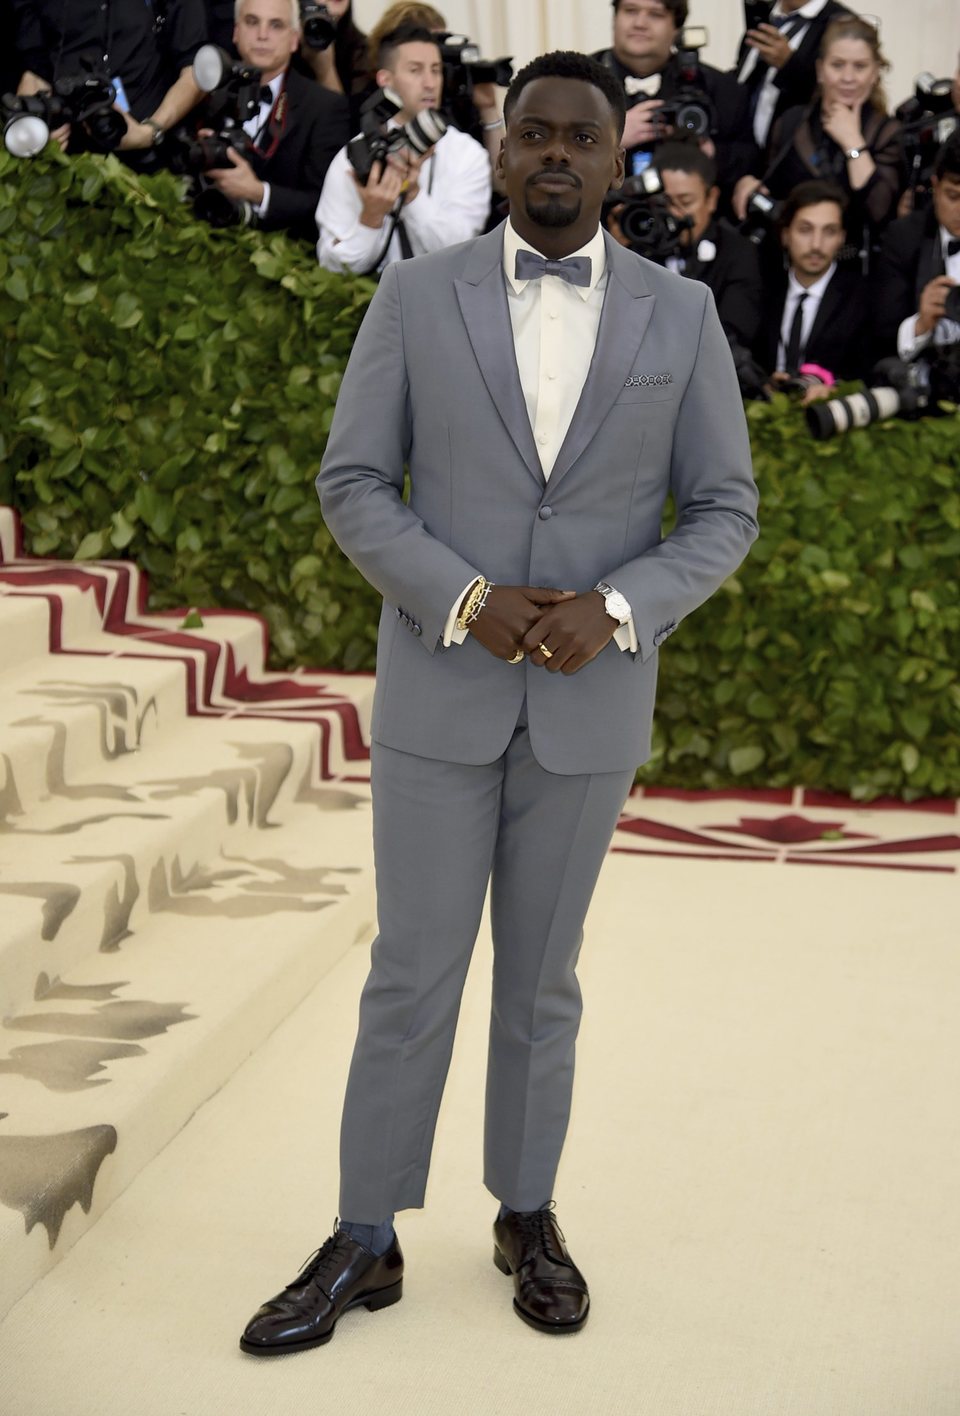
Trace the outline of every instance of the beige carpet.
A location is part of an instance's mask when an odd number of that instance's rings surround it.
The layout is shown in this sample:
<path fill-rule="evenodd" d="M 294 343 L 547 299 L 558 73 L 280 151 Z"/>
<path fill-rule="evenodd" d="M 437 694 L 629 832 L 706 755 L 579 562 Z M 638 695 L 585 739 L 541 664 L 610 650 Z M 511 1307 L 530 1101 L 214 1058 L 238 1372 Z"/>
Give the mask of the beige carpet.
<path fill-rule="evenodd" d="M 3 1416 L 270 1416 L 276 1412 L 476 1416 L 621 1413 L 625 1416 L 958 1416 L 960 1400 L 957 1315 L 960 1310 L 960 1026 L 960 875 L 877 869 L 611 855 L 598 893 L 580 966 L 586 1001 L 576 1103 L 556 1199 L 570 1247 L 591 1282 L 594 1309 L 583 1333 L 562 1340 L 532 1332 L 511 1313 L 511 1284 L 491 1264 L 489 1229 L 495 1206 L 478 1181 L 490 945 L 481 938 L 470 979 L 438 1136 L 427 1209 L 399 1217 L 408 1273 L 403 1303 L 379 1314 L 348 1314 L 328 1347 L 271 1361 L 243 1356 L 235 1344 L 247 1316 L 290 1278 L 330 1229 L 336 1203 L 336 1127 L 367 949 L 357 945 L 0 1326 Z"/>

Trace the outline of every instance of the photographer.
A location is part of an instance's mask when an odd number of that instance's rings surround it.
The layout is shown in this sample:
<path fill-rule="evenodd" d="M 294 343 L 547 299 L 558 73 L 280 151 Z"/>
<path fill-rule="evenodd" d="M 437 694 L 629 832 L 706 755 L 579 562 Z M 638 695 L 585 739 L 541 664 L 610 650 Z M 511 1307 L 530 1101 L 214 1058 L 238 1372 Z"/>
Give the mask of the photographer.
<path fill-rule="evenodd" d="M 830 22 L 839 16 L 853 14 L 847 7 L 833 0 L 779 0 L 771 6 L 767 3 L 752 4 L 747 0 L 745 7 L 749 25 L 741 43 L 735 70 L 738 82 L 747 93 L 751 127 L 757 147 L 762 152 L 766 150 L 773 124 L 789 109 L 807 104 L 813 96 L 817 83 L 816 65 L 823 37 Z"/>
<path fill-rule="evenodd" d="M 313 243 L 317 237 L 314 215 L 329 163 L 351 134 L 347 99 L 298 74 L 289 64 L 301 38 L 298 0 L 237 0 L 234 43 L 243 63 L 260 71 L 263 82 L 259 112 L 242 124 L 251 144 L 246 156 L 230 148 L 228 155 L 230 168 L 210 169 L 206 175 L 230 201 L 250 203 L 262 229 L 284 229 Z"/>
<path fill-rule="evenodd" d="M 294 67 L 309 74 L 328 90 L 345 95 L 349 105 L 351 120 L 351 131 L 355 131 L 359 121 L 359 105 L 369 89 L 368 38 L 357 25 L 353 16 L 352 0 L 324 0 L 323 9 L 336 28 L 333 43 L 324 48 L 316 48 L 303 41 Z"/>
<path fill-rule="evenodd" d="M 671 124 L 664 122 L 661 111 L 689 85 L 682 72 L 675 47 L 688 18 L 687 0 L 613 0 L 613 47 L 593 55 L 623 83 L 628 109 L 623 145 L 627 151 L 626 176 L 636 175 L 652 162 L 656 143 L 675 136 Z M 700 91 L 713 121 L 711 133 L 702 140 L 703 149 L 717 161 L 719 187 L 725 192 L 749 169 L 753 152 L 745 96 L 733 77 L 696 60 L 693 86 Z"/>
<path fill-rule="evenodd" d="M 757 337 L 761 320 L 762 282 L 756 246 L 716 216 L 720 193 L 716 181 L 716 165 L 696 144 L 687 142 L 664 143 L 657 152 L 657 164 L 668 210 L 683 226 L 676 237 L 676 250 L 659 262 L 679 274 L 701 281 L 712 289 L 722 327 L 729 340 L 749 349 Z M 610 224 L 611 234 L 629 247 L 614 217 Z"/>
<path fill-rule="evenodd" d="M 17 93 L 31 96 L 49 87 L 54 81 L 79 71 L 81 59 L 93 56 L 117 90 L 116 107 L 126 115 L 127 131 L 120 144 L 121 151 L 147 153 L 162 142 L 165 132 L 194 109 L 203 96 L 190 69 L 197 49 L 207 40 L 204 0 L 170 0 L 163 8 L 161 25 L 155 6 L 138 0 L 21 0 L 12 0 L 17 48 L 23 66 Z M 70 141 L 69 126 L 52 134 L 64 148 Z"/>
<path fill-rule="evenodd" d="M 469 93 L 444 93 L 443 115 L 458 128 L 473 137 L 487 149 L 493 169 L 497 159 L 504 128 L 496 83 L 472 83 Z M 397 0 L 383 14 L 370 31 L 371 54 L 376 56 L 382 37 L 406 24 L 421 27 L 444 39 L 450 32 L 444 15 L 432 6 L 418 3 L 414 0 Z M 493 186 L 499 190 L 495 174 Z"/>
<path fill-rule="evenodd" d="M 877 341 L 883 354 L 899 353 L 900 358 L 911 362 L 930 347 L 960 343 L 960 323 L 948 317 L 946 307 L 951 291 L 960 284 L 960 134 L 956 134 L 939 150 L 932 180 L 932 208 L 900 218 L 888 228 L 877 265 L 875 299 Z"/>
<path fill-rule="evenodd" d="M 734 213 L 742 220 L 751 194 L 759 189 L 781 200 L 800 183 L 813 179 L 834 181 L 848 198 L 847 234 L 857 250 L 868 251 L 873 237 L 895 216 L 897 201 L 905 179 L 900 141 L 901 123 L 887 114 L 881 74 L 890 65 L 882 53 L 877 28 L 855 15 L 832 20 L 824 35 L 817 67 L 818 93 L 811 105 L 790 109 L 774 126 L 766 177 L 745 176 L 738 184 L 734 199 Z"/>
<path fill-rule="evenodd" d="M 809 181 L 797 187 L 789 196 L 781 216 L 780 234 L 788 268 L 765 293 L 764 320 L 756 346 L 757 361 L 771 374 L 774 386 L 795 379 L 804 366 L 816 366 L 834 379 L 863 378 L 873 361 L 869 347 L 869 305 L 867 281 L 858 267 L 838 264 L 838 258 L 846 241 L 845 222 L 848 198 L 836 185 L 822 181 Z"/>
<path fill-rule="evenodd" d="M 346 148 L 336 154 L 327 175 L 315 217 L 320 234 L 317 249 L 319 263 L 329 270 L 366 273 L 406 257 L 440 249 L 477 235 L 484 228 L 490 204 L 491 172 L 487 152 L 470 137 L 449 126 L 432 149 L 418 157 L 407 147 L 374 164 L 365 185 L 351 165 Z M 379 47 L 377 81 L 379 89 L 395 92 L 403 107 L 387 125 L 389 132 L 439 108 L 442 96 L 442 64 L 437 39 L 424 29 L 406 26 L 386 36 Z"/>

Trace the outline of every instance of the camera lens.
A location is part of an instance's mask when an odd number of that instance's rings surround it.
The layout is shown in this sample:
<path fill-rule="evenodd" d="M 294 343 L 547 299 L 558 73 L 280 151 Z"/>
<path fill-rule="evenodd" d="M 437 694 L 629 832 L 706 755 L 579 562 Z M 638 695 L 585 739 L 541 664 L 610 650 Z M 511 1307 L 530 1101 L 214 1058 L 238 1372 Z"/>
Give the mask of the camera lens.
<path fill-rule="evenodd" d="M 420 156 L 436 143 L 446 131 L 448 125 L 436 110 L 425 110 L 412 119 L 404 128 L 408 146 Z"/>
<path fill-rule="evenodd" d="M 36 156 L 44 149 L 50 136 L 50 130 L 43 118 L 30 114 L 21 114 L 13 117 L 8 121 L 4 129 L 3 140 L 7 151 L 13 156 L 19 158 L 31 158 Z"/>

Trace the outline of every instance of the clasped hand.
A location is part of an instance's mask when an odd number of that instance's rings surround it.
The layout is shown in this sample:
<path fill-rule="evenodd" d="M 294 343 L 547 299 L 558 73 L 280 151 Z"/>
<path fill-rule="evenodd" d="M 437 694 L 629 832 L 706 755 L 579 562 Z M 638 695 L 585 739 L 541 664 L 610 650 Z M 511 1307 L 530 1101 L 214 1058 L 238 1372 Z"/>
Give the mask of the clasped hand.
<path fill-rule="evenodd" d="M 534 665 L 547 667 L 550 672 L 575 673 L 599 654 L 614 635 L 618 624 L 606 613 L 602 595 L 592 590 L 579 596 L 575 592 L 539 587 L 494 585 L 479 616 L 470 626 L 470 633 L 495 657 L 508 661 L 521 651 Z"/>

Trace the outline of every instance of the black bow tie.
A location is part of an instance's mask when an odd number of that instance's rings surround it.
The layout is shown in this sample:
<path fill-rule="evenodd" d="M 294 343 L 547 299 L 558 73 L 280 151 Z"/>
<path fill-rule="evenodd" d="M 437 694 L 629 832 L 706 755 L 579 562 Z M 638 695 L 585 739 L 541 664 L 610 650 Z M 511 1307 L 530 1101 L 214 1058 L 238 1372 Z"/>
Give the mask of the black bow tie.
<path fill-rule="evenodd" d="M 946 246 L 946 255 L 948 259 L 960 253 L 960 238 L 949 239 Z"/>
<path fill-rule="evenodd" d="M 260 91 L 260 101 L 261 105 L 267 105 L 272 107 L 274 100 L 273 91 L 269 85 L 264 85 Z"/>
<path fill-rule="evenodd" d="M 515 280 L 535 280 L 547 275 L 553 275 L 570 284 L 583 287 L 589 287 L 591 279 L 591 259 L 586 257 L 573 257 L 560 260 L 550 260 L 532 251 L 521 249 L 516 252 Z"/>

